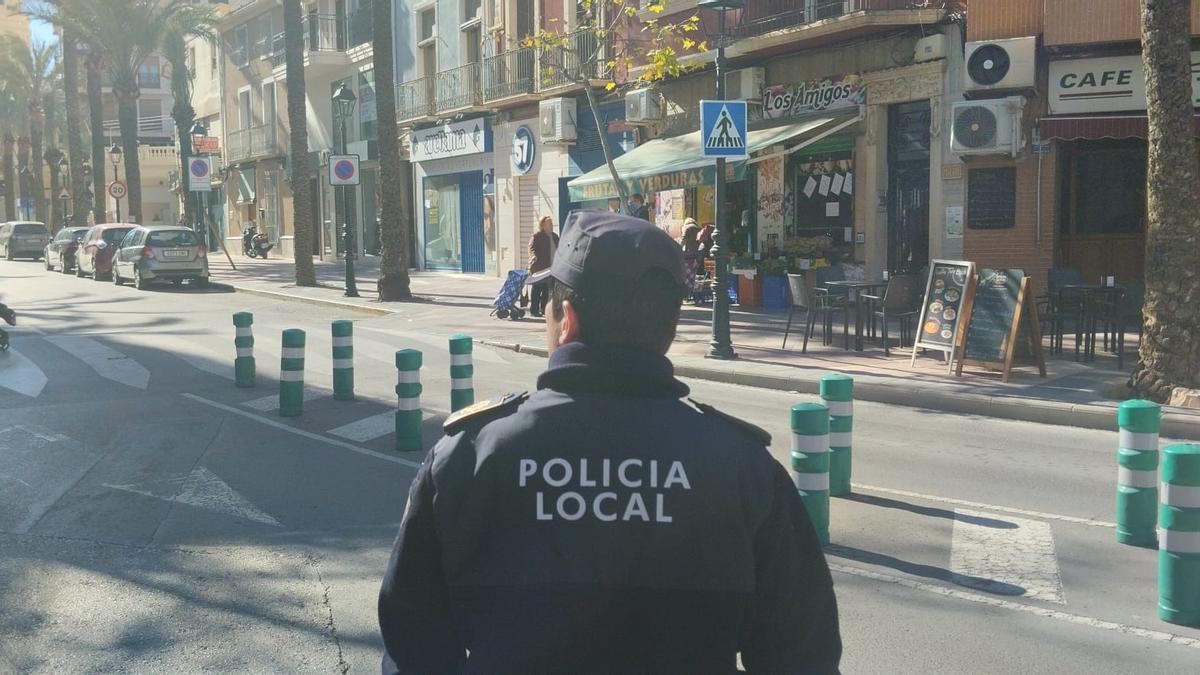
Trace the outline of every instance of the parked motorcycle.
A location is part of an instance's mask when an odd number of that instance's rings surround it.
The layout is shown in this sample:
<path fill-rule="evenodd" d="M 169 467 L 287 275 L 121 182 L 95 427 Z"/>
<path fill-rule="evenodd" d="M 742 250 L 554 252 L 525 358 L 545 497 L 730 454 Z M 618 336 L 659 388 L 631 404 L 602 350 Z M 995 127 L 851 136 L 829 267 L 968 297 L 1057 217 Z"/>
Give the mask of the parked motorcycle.
<path fill-rule="evenodd" d="M 0 319 L 3 319 L 9 326 L 16 326 L 16 313 L 6 305 L 0 302 Z M 0 327 L 0 351 L 6 351 L 9 347 L 9 334 Z"/>
<path fill-rule="evenodd" d="M 245 227 L 243 233 L 243 254 L 252 258 L 260 257 L 264 259 L 268 259 L 268 252 L 273 248 L 274 244 L 270 243 L 265 234 L 257 232 L 255 227 Z"/>

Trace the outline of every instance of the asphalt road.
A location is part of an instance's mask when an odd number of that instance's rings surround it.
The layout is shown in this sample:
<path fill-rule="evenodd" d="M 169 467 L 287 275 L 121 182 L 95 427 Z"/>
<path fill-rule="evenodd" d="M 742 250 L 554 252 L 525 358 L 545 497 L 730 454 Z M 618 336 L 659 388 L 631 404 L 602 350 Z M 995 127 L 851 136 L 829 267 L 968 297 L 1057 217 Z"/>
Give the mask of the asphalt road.
<path fill-rule="evenodd" d="M 395 453 L 387 422 L 395 404 L 393 352 L 408 347 L 423 350 L 427 445 L 433 442 L 450 401 L 446 336 L 420 330 L 420 309 L 383 318 L 232 293 L 164 287 L 145 292 L 43 272 L 37 263 L 0 261 L 0 298 L 20 313 L 10 351 L 0 359 L 0 671 L 374 671 L 381 653 L 375 620 L 375 593 L 420 453 Z M 1200 660 L 1200 632 L 1156 619 L 1155 551 L 1116 545 L 1112 525 L 1116 434 L 861 403 L 855 406 L 854 496 L 833 500 L 829 558 L 838 588 L 847 673 L 1194 672 Z M 772 452 L 786 462 L 789 449 L 788 407 L 806 396 L 691 381 L 694 397 L 765 427 L 776 437 Z M 289 327 L 308 331 L 305 411 L 301 418 L 283 419 L 275 411 L 281 331 Z M 475 345 L 476 389 L 478 398 L 530 388 L 544 360 Z M 331 400 L 330 323 L 334 319 L 354 319 L 357 402 Z M 232 381 L 234 311 L 253 311 L 259 377 L 256 389 L 237 389 Z"/>

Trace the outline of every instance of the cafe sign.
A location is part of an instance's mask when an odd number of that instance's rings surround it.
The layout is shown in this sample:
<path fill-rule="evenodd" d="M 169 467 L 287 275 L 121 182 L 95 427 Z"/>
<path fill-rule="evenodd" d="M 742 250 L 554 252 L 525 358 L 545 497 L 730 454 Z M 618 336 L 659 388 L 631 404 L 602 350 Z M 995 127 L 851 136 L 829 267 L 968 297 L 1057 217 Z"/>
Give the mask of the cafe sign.
<path fill-rule="evenodd" d="M 411 135 L 411 160 L 419 162 L 475 154 L 492 152 L 492 134 L 485 118 L 477 118 L 413 131 Z"/>
<path fill-rule="evenodd" d="M 767 87 L 764 94 L 764 115 L 770 120 L 855 107 L 865 103 L 866 88 L 860 75 L 853 74 L 843 74 L 826 78 L 783 85 Z"/>
<path fill-rule="evenodd" d="M 1050 112 L 1054 114 L 1071 114 L 1128 111 L 1143 111 L 1147 107 L 1142 59 L 1139 55 L 1075 59 L 1051 61 L 1049 66 Z M 1197 71 L 1200 64 L 1200 52 L 1191 52 L 1193 97 L 1194 105 L 1200 105 L 1200 78 Z"/>
<path fill-rule="evenodd" d="M 627 178 L 623 179 L 629 194 L 646 194 L 715 184 L 715 167 L 711 165 L 666 173 Z M 618 197 L 619 195 L 614 183 L 610 180 L 576 186 L 574 181 L 568 185 L 571 201 L 591 201 Z M 731 162 L 726 164 L 726 180 L 731 181 L 743 180 L 745 176 L 745 162 Z"/>

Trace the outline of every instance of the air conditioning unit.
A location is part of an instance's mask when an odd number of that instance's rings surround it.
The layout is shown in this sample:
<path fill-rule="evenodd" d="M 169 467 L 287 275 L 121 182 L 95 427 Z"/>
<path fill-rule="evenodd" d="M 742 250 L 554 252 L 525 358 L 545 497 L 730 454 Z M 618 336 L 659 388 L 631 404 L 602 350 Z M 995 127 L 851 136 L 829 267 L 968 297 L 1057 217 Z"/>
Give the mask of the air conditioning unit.
<path fill-rule="evenodd" d="M 556 98 L 539 101 L 540 134 L 544 142 L 572 142 L 576 140 L 576 114 L 577 102 L 575 98 Z"/>
<path fill-rule="evenodd" d="M 753 67 L 732 71 L 726 77 L 726 100 L 739 100 L 761 102 L 765 83 L 765 69 L 761 67 Z"/>
<path fill-rule="evenodd" d="M 1017 96 L 998 99 L 956 102 L 952 108 L 952 151 L 961 155 L 976 155 L 1007 154 L 1015 157 L 1023 146 L 1022 123 L 1025 101 L 1024 97 Z"/>
<path fill-rule="evenodd" d="M 663 109 L 660 97 L 655 90 L 648 88 L 643 88 L 628 92 L 625 97 L 625 120 L 629 123 L 640 123 L 663 120 Z"/>
<path fill-rule="evenodd" d="M 965 91 L 983 91 L 999 89 L 1035 88 L 1037 37 L 1023 37 L 986 42 L 967 42 L 965 52 Z"/>
<path fill-rule="evenodd" d="M 937 60 L 945 58 L 946 52 L 946 35 L 938 33 L 925 37 L 917 41 L 914 50 L 914 63 L 922 63 Z"/>

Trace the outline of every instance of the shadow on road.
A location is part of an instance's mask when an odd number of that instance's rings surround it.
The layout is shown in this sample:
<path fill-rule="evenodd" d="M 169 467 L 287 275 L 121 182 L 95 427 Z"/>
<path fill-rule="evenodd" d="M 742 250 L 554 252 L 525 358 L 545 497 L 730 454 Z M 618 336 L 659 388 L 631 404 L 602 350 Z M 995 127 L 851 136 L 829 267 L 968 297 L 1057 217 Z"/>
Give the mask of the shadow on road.
<path fill-rule="evenodd" d="M 907 561 L 884 554 L 864 550 L 830 543 L 825 550 L 828 555 L 871 565 L 887 567 L 906 574 L 937 580 L 995 595 L 1010 596 L 1020 596 L 1026 594 L 1026 588 L 990 579 L 958 574 L 944 568 Z"/>
<path fill-rule="evenodd" d="M 1017 529 L 1017 525 L 1010 522 L 991 518 L 967 515 L 946 509 L 924 506 L 889 498 L 854 493 L 836 498 L 874 506 L 907 511 L 915 514 L 961 521 L 967 523 L 995 529 Z"/>

